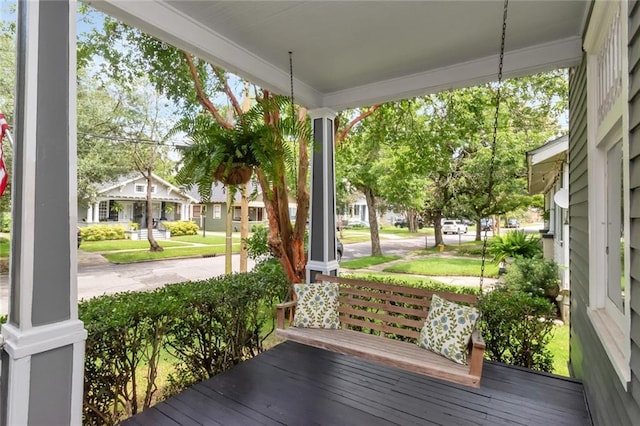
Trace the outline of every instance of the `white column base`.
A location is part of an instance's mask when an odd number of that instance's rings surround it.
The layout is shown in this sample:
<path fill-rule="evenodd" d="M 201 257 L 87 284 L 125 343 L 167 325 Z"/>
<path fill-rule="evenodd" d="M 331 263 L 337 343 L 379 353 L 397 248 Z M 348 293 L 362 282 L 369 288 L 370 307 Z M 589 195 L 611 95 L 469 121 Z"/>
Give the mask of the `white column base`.
<path fill-rule="evenodd" d="M 82 322 L 78 320 L 70 320 L 54 324 L 36 327 L 23 331 L 11 324 L 3 324 L 1 331 L 5 341 L 3 349 L 8 356 L 8 375 L 7 404 L 6 409 L 8 425 L 27 425 L 28 421 L 31 375 L 31 356 L 59 348 L 72 345 L 73 349 L 72 380 L 70 416 L 71 424 L 82 424 L 82 416 L 84 357 L 84 351 L 87 334 Z"/>

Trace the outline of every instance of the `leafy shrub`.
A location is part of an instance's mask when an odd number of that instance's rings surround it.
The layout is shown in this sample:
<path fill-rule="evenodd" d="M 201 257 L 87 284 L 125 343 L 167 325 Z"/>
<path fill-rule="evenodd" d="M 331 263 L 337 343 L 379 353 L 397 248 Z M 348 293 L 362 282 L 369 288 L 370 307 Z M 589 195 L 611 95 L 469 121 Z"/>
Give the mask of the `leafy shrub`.
<path fill-rule="evenodd" d="M 441 291 L 461 294 L 480 295 L 479 287 L 473 287 L 453 285 L 438 282 L 430 280 L 426 280 L 421 282 L 406 280 L 389 276 L 355 274 L 341 273 L 340 276 L 346 278 L 355 278 L 359 279 L 403 286 L 422 288 L 435 291 Z"/>
<path fill-rule="evenodd" d="M 115 424 L 152 404 L 158 397 L 158 363 L 162 353 L 174 355 L 176 373 L 168 378 L 169 387 L 162 393 L 166 396 L 194 382 L 208 378 L 262 351 L 265 338 L 275 328 L 273 307 L 274 303 L 281 301 L 289 286 L 288 280 L 277 263 L 270 266 L 262 266 L 255 272 L 225 276 L 202 281 L 173 284 L 150 292 L 108 295 L 80 302 L 79 315 L 89 333 L 86 344 L 83 424 Z"/>
<path fill-rule="evenodd" d="M 0 214 L 0 232 L 4 232 L 7 233 L 11 231 L 11 214 L 6 212 L 4 212 Z"/>
<path fill-rule="evenodd" d="M 524 257 L 531 258 L 542 254 L 542 247 L 540 238 L 533 234 L 527 234 L 523 231 L 511 231 L 502 236 L 496 236 L 491 239 L 488 250 L 494 257 L 494 261 L 501 262 L 510 257 L 514 258 L 519 257 Z"/>
<path fill-rule="evenodd" d="M 80 228 L 81 233 L 83 241 L 97 241 L 112 240 L 125 239 L 125 228 L 121 225 L 93 225 L 89 226 Z"/>
<path fill-rule="evenodd" d="M 147 293 L 123 293 L 93 299 L 79 303 L 79 315 L 89 333 L 86 343 L 84 404 L 84 424 L 115 424 L 122 417 L 128 417 L 150 406 L 157 390 L 156 379 L 161 345 L 167 328 L 175 321 L 175 305 L 172 299 L 161 290 Z M 136 372 L 145 365 L 145 380 L 139 380 Z"/>
<path fill-rule="evenodd" d="M 514 291 L 519 291 L 534 296 L 551 298 L 552 300 L 557 297 L 559 290 L 559 268 L 556 262 L 541 258 L 516 258 L 509 267 L 506 274 L 503 278 L 503 282 L 505 286 Z"/>
<path fill-rule="evenodd" d="M 163 221 L 162 224 L 165 228 L 169 230 L 172 236 L 197 235 L 200 229 L 198 225 L 193 221 L 179 221 L 175 222 Z"/>
<path fill-rule="evenodd" d="M 491 360 L 524 367 L 540 371 L 551 372 L 553 368 L 553 354 L 546 348 L 552 336 L 555 314 L 555 306 L 548 303 L 547 299 L 531 296 L 521 292 L 512 292 L 504 287 L 500 287 L 483 296 L 478 305 L 481 311 L 480 329 L 483 335 L 486 347 L 485 356 Z"/>
<path fill-rule="evenodd" d="M 127 225 L 128 227 L 128 229 L 136 231 L 139 230 L 139 224 L 136 222 L 131 222 Z"/>
<path fill-rule="evenodd" d="M 7 320 L 7 315 L 0 315 L 0 324 L 5 324 Z"/>
<path fill-rule="evenodd" d="M 253 228 L 253 235 L 243 240 L 247 246 L 248 255 L 251 259 L 255 260 L 271 256 L 268 244 L 268 227 L 261 225 L 254 225 Z"/>

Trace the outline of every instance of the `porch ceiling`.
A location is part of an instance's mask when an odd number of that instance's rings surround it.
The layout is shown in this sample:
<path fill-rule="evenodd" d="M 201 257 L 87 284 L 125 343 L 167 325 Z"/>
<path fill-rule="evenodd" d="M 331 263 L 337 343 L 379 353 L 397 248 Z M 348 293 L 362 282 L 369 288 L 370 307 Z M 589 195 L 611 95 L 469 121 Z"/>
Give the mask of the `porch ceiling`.
<path fill-rule="evenodd" d="M 310 108 L 327 107 L 336 110 L 414 96 L 446 89 L 496 80 L 502 18 L 503 2 L 498 0 L 454 1 L 227 1 L 95 0 L 90 4 L 169 43 L 189 51 L 278 93 L 289 94 L 289 51 L 293 52 L 296 101 Z M 568 1 L 512 0 L 509 6 L 505 66 L 506 76 L 518 76 L 575 64 L 582 57 L 581 38 L 590 3 L 586 0 Z"/>

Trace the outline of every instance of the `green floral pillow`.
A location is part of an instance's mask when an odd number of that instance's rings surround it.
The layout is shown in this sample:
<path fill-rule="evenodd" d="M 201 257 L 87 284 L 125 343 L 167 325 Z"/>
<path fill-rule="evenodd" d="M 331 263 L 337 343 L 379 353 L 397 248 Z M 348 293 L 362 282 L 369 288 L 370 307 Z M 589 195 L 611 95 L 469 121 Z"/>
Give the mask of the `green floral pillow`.
<path fill-rule="evenodd" d="M 466 352 L 467 346 L 479 316 L 479 312 L 476 308 L 460 305 L 446 300 L 434 294 L 432 297 L 430 309 L 418 341 L 419 346 L 440 354 L 460 364 L 466 364 Z"/>
<path fill-rule="evenodd" d="M 335 329 L 339 328 L 338 305 L 338 298 L 339 288 L 337 283 L 314 283 L 312 284 L 294 284 L 294 290 L 298 300 L 294 318 L 292 325 L 296 327 L 311 328 L 324 328 Z"/>

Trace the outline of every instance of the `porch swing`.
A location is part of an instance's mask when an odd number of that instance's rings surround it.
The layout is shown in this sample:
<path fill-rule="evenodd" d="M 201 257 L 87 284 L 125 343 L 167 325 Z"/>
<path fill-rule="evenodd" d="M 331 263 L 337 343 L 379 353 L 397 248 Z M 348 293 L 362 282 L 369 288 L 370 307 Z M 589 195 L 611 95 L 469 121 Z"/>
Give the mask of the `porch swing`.
<path fill-rule="evenodd" d="M 480 314 L 476 307 L 478 296 L 444 292 L 326 275 L 316 275 L 316 283 L 294 285 L 296 296 L 295 300 L 277 305 L 277 336 L 299 343 L 368 360 L 447 381 L 475 387 L 480 387 L 485 345 L 476 324 Z M 493 134 L 488 181 L 488 201 L 492 202 L 499 110 L 500 106 L 508 3 L 504 0 L 504 6 Z M 482 295 L 488 235 L 485 229 L 483 244 L 479 286 Z M 289 327 L 285 328 L 287 313 L 293 318 Z"/>

